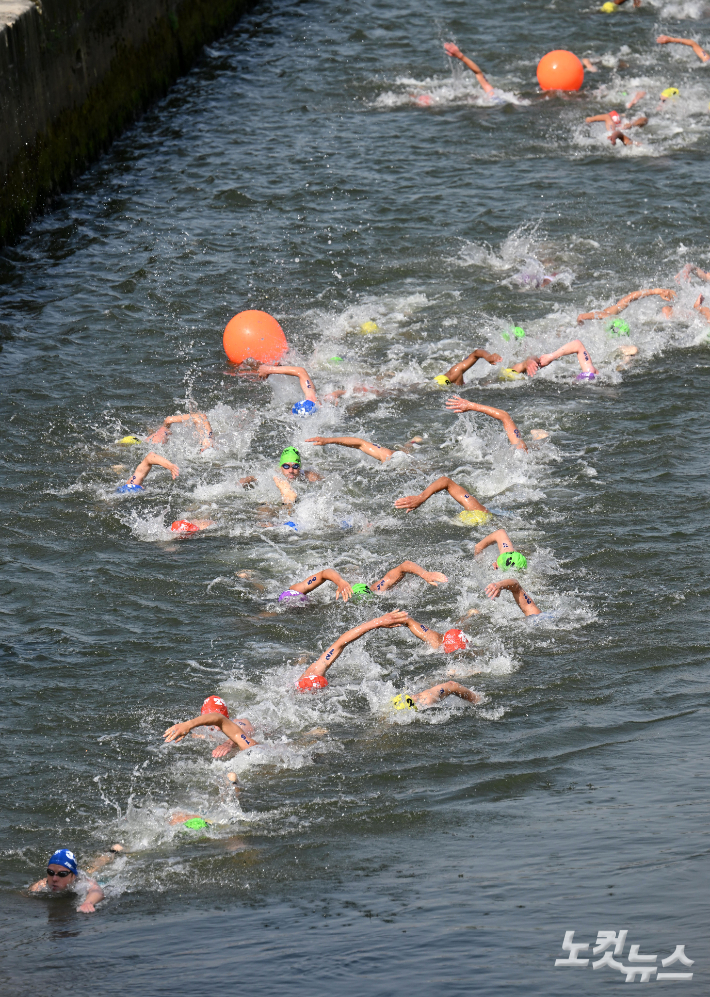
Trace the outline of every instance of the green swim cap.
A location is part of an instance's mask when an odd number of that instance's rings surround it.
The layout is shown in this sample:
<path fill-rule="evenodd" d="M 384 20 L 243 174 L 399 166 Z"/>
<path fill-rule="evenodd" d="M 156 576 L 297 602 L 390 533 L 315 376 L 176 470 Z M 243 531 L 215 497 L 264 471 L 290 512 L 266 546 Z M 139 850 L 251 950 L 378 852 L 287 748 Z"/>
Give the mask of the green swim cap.
<path fill-rule="evenodd" d="M 196 817 L 188 820 L 183 823 L 183 827 L 194 829 L 204 829 L 208 827 L 208 822 L 202 818 Z"/>
<path fill-rule="evenodd" d="M 513 568 L 521 570 L 527 568 L 527 559 L 520 553 L 515 551 L 510 553 L 501 553 L 497 559 L 496 563 L 500 569 L 504 570 Z"/>
<path fill-rule="evenodd" d="M 628 336 L 630 333 L 630 328 L 627 322 L 622 319 L 615 319 L 607 325 L 607 331 L 613 336 L 619 336 L 623 335 Z"/>
<path fill-rule="evenodd" d="M 372 594 L 370 587 L 365 583 L 356 583 L 351 586 L 353 594 L 353 596 L 357 596 L 370 595 Z"/>
<path fill-rule="evenodd" d="M 301 464 L 301 456 L 299 452 L 296 448 L 291 446 L 284 449 L 280 457 L 279 466 L 283 465 L 285 463 L 292 463 Z"/>
<path fill-rule="evenodd" d="M 338 356 L 334 356 L 330 358 L 328 362 L 333 363 L 341 363 L 344 361 Z"/>
<path fill-rule="evenodd" d="M 512 332 L 513 330 L 513 335 L 517 338 L 525 338 L 525 331 L 522 327 L 514 326 Z"/>
<path fill-rule="evenodd" d="M 502 339 L 507 342 L 511 339 L 509 333 L 504 331 L 501 334 Z"/>

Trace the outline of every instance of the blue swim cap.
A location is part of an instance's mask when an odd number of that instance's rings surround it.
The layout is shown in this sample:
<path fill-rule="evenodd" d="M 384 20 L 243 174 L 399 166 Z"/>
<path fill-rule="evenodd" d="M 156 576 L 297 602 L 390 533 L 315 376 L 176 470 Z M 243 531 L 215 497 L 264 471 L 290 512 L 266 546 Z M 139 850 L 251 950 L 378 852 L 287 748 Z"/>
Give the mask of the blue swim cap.
<path fill-rule="evenodd" d="M 299 416 L 306 416 L 311 414 L 316 411 L 317 406 L 312 400 L 304 400 L 294 404 L 292 408 L 292 413 Z"/>
<path fill-rule="evenodd" d="M 297 532 L 298 531 L 298 527 L 296 523 L 292 521 L 285 521 L 283 525 L 291 528 L 295 531 Z"/>
<path fill-rule="evenodd" d="M 116 490 L 117 493 L 129 493 L 136 492 L 144 490 L 142 485 L 123 483 L 125 484 L 120 485 Z"/>
<path fill-rule="evenodd" d="M 67 849 L 58 849 L 49 859 L 47 865 L 57 865 L 67 869 L 76 876 L 78 873 L 78 868 L 74 853 Z"/>

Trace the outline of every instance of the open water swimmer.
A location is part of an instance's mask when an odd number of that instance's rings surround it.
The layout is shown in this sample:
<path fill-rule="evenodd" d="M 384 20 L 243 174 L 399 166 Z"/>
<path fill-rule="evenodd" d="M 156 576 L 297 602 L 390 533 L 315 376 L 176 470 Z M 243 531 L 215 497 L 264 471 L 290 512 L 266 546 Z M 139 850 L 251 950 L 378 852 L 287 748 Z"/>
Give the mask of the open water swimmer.
<path fill-rule="evenodd" d="M 317 397 L 315 386 L 313 380 L 304 367 L 275 364 L 259 364 L 255 371 L 259 379 L 265 380 L 272 375 L 283 375 L 297 378 L 304 395 L 303 400 L 294 403 L 291 410 L 293 414 L 302 417 L 314 414 L 321 404 Z M 253 365 L 246 368 L 253 372 Z"/>
<path fill-rule="evenodd" d="M 635 127 L 644 127 L 648 122 L 647 116 L 642 115 L 632 121 L 628 121 L 622 118 L 620 114 L 616 110 L 612 110 L 603 114 L 588 116 L 584 122 L 588 124 L 598 122 L 604 122 L 607 130 L 607 136 L 612 145 L 615 145 L 617 140 L 621 140 L 624 145 L 629 145 L 633 144 L 631 139 L 624 133 L 629 129 Z"/>
<path fill-rule="evenodd" d="M 163 737 L 166 743 L 174 742 L 179 743 L 192 731 L 198 727 L 219 728 L 231 742 L 235 750 L 242 751 L 259 746 L 258 742 L 252 739 L 239 723 L 233 721 L 219 709 L 210 712 L 202 713 L 193 719 L 171 726 L 164 732 Z M 228 750 L 217 756 L 213 750 L 213 757 L 228 757 L 232 750 L 228 746 Z"/>
<path fill-rule="evenodd" d="M 691 39 L 679 37 L 673 37 L 665 35 L 659 35 L 656 39 L 656 44 L 678 44 L 691 47 L 696 56 L 704 63 L 710 62 L 710 55 L 695 41 Z"/>
<path fill-rule="evenodd" d="M 302 581 L 293 584 L 278 596 L 280 602 L 294 600 L 305 602 L 309 593 L 328 581 L 336 585 L 336 602 L 340 597 L 345 603 L 354 596 L 372 594 L 381 594 L 395 586 L 408 574 L 421 578 L 434 587 L 448 582 L 448 578 L 443 573 L 435 571 L 427 571 L 416 563 L 407 560 L 387 572 L 377 581 L 370 584 L 362 583 L 349 584 L 335 569 L 326 568 L 312 574 Z"/>
<path fill-rule="evenodd" d="M 414 511 L 434 495 L 441 491 L 445 491 L 465 510 L 458 515 L 460 520 L 468 525 L 477 525 L 487 522 L 493 514 L 462 486 L 458 484 L 447 476 L 441 476 L 424 489 L 419 495 L 404 496 L 395 500 L 394 507 L 398 509 L 404 509 L 408 513 Z"/>
<path fill-rule="evenodd" d="M 165 417 L 161 427 L 146 438 L 146 442 L 157 444 L 165 444 L 170 436 L 173 426 L 187 423 L 191 423 L 198 433 L 200 438 L 200 447 L 201 453 L 214 446 L 214 434 L 210 423 L 206 415 L 200 412 L 195 412 Z"/>
<path fill-rule="evenodd" d="M 477 543 L 474 548 L 474 557 L 494 543 L 498 545 L 499 555 L 492 565 L 495 569 L 507 570 L 512 568 L 523 570 L 527 568 L 527 558 L 520 552 L 516 550 L 507 532 L 502 528 L 496 530 Z"/>
<path fill-rule="evenodd" d="M 464 387 L 464 382 L 463 375 L 480 359 L 484 359 L 491 365 L 496 365 L 502 363 L 502 357 L 496 353 L 490 353 L 484 349 L 478 348 L 467 357 L 452 366 L 445 374 L 436 376 L 434 380 L 442 386 L 454 385 Z"/>
<path fill-rule="evenodd" d="M 62 895 L 74 894 L 82 900 L 76 910 L 83 913 L 95 913 L 95 906 L 105 898 L 104 890 L 90 877 L 115 859 L 117 855 L 123 852 L 123 846 L 115 843 L 107 854 L 97 857 L 86 870 L 80 870 L 74 852 L 63 848 L 56 851 L 48 860 L 45 877 L 34 883 L 30 888 L 31 893 Z"/>
<path fill-rule="evenodd" d="M 192 738 L 212 740 L 221 734 L 225 735 L 220 742 L 212 751 L 212 757 L 219 759 L 231 757 L 239 750 L 240 746 L 216 725 L 209 725 L 206 730 L 202 730 L 198 733 L 193 729 L 191 733 Z M 220 713 L 249 736 L 254 733 L 254 727 L 248 719 L 244 718 L 239 719 L 230 718 L 228 708 L 224 700 L 217 696 L 210 696 L 203 702 L 200 715 L 216 713 Z"/>
<path fill-rule="evenodd" d="M 158 466 L 170 471 L 173 481 L 179 476 L 179 468 L 174 464 L 165 458 L 151 451 L 139 464 L 131 477 L 123 484 L 115 490 L 119 493 L 134 493 L 144 491 L 143 483 L 149 473 L 154 466 Z"/>
<path fill-rule="evenodd" d="M 278 473 L 271 478 L 281 494 L 283 505 L 292 506 L 298 498 L 298 494 L 294 489 L 293 484 L 300 482 L 312 483 L 322 480 L 322 476 L 313 470 L 306 470 L 302 468 L 302 461 L 300 452 L 296 447 L 290 446 L 282 451 L 279 461 Z M 259 480 L 254 476 L 248 476 L 240 479 L 240 484 L 246 489 L 252 487 Z"/>

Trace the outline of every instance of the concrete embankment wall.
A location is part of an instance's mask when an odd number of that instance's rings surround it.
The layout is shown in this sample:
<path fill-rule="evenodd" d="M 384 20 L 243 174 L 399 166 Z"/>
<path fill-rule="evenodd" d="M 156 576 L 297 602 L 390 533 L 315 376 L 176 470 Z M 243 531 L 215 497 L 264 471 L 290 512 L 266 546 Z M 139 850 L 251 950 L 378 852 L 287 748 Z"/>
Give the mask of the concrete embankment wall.
<path fill-rule="evenodd" d="M 255 0 L 34 0 L 0 0 L 0 243 L 10 241 L 20 234 L 33 214 L 46 208 L 53 194 L 69 186 L 72 177 L 109 145 L 110 141 L 155 98 L 165 93 L 170 84 L 191 65 L 205 43 L 215 39 L 253 5 Z"/>

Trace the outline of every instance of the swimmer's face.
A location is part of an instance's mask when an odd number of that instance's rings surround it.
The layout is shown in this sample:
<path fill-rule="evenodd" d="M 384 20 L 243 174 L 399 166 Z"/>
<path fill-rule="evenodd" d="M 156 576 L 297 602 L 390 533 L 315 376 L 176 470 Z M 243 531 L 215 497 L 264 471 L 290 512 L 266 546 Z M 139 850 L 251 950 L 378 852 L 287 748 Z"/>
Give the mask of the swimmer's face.
<path fill-rule="evenodd" d="M 290 480 L 294 480 L 298 478 L 301 471 L 300 464 L 296 465 L 288 462 L 284 465 L 281 465 L 280 470 L 285 477 Z"/>
<path fill-rule="evenodd" d="M 52 892 L 60 892 L 72 886 L 75 881 L 76 877 L 61 865 L 52 864 L 47 866 L 47 885 Z"/>

